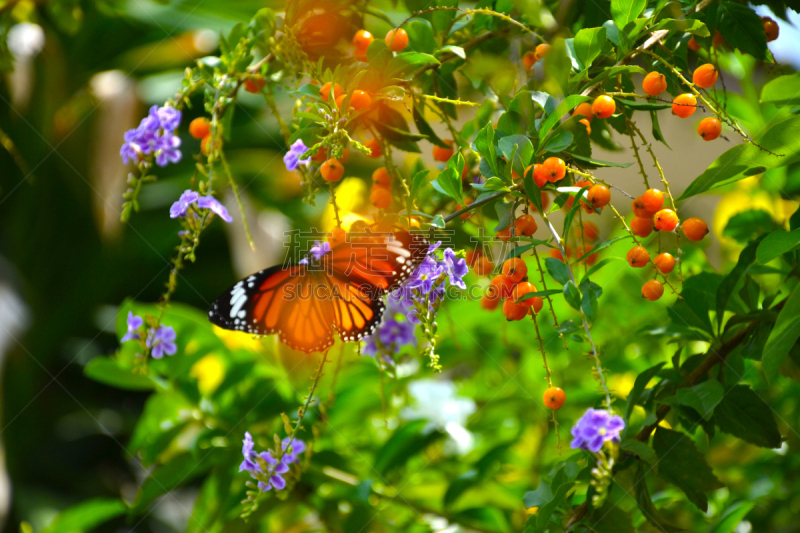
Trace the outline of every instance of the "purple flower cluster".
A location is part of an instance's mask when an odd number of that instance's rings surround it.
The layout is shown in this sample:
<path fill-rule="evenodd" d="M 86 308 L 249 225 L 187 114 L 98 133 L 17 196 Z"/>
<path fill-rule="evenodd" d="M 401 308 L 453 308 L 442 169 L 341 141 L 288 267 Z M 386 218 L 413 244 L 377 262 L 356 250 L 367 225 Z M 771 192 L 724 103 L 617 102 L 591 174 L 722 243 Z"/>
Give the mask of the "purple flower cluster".
<path fill-rule="evenodd" d="M 173 327 L 161 325 L 157 328 L 147 328 L 145 333 L 143 330 L 144 322 L 143 318 L 136 315 L 129 311 L 127 319 L 127 333 L 121 338 L 121 342 L 126 342 L 132 340 L 141 340 L 144 333 L 145 335 L 145 346 L 151 350 L 151 354 L 153 358 L 159 359 L 166 355 L 174 355 L 177 351 L 177 347 L 175 343 L 176 335 Z"/>
<path fill-rule="evenodd" d="M 316 261 L 318 261 L 325 255 L 331 251 L 331 244 L 327 241 L 315 241 L 314 245 L 310 248 L 309 252 L 309 256 L 313 256 Z M 300 260 L 298 264 L 308 264 L 308 256 Z"/>
<path fill-rule="evenodd" d="M 143 119 L 138 127 L 127 131 L 124 135 L 124 142 L 119 153 L 126 165 L 130 161 L 138 162 L 142 158 L 150 154 L 154 154 L 156 164 L 162 167 L 166 166 L 169 162 L 176 163 L 181 160 L 182 154 L 178 148 L 181 144 L 180 138 L 174 134 L 180 123 L 181 117 L 181 112 L 172 107 L 166 106 L 162 107 L 154 106 L 150 109 L 148 116 Z"/>
<path fill-rule="evenodd" d="M 196 204 L 198 208 L 209 209 L 225 221 L 229 223 L 233 220 L 226 209 L 217 199 L 212 196 L 201 196 L 196 192 L 188 188 L 175 203 L 170 207 L 170 218 L 176 218 L 185 217 L 193 204 Z"/>
<path fill-rule="evenodd" d="M 435 303 L 444 297 L 446 290 L 446 283 L 442 281 L 443 275 L 450 285 L 465 289 L 466 285 L 463 278 L 468 273 L 468 267 L 464 258 L 457 258 L 453 249 L 447 247 L 442 253 L 442 258 L 438 260 L 436 252 L 442 242 L 431 245 L 425 258 L 405 283 L 395 291 L 390 294 L 387 300 L 387 307 L 383 320 L 374 333 L 365 339 L 363 354 L 374 357 L 379 350 L 379 345 L 395 353 L 405 346 L 416 345 L 416 338 L 414 334 L 414 325 L 420 323 L 420 319 L 417 315 L 417 303 L 427 304 L 432 311 Z"/>
<path fill-rule="evenodd" d="M 571 433 L 574 438 L 571 443 L 571 448 L 576 449 L 580 448 L 594 453 L 598 452 L 606 441 L 620 442 L 620 433 L 625 426 L 622 417 L 615 415 L 611 415 L 608 411 L 589 408 L 585 413 L 576 423 L 571 430 Z"/>
<path fill-rule="evenodd" d="M 280 490 L 285 489 L 286 483 L 283 474 L 289 473 L 289 465 L 298 461 L 298 456 L 306 450 L 305 442 L 287 437 L 282 440 L 282 453 L 280 459 L 276 459 L 271 451 L 256 453 L 254 443 L 251 434 L 246 431 L 242 451 L 244 459 L 239 468 L 239 472 L 245 471 L 249 472 L 252 478 L 258 480 L 258 487 L 265 492 L 271 489 Z M 262 466 L 266 466 L 266 472 Z"/>
<path fill-rule="evenodd" d="M 291 145 L 291 146 L 289 151 L 284 156 L 283 160 L 288 171 L 295 171 L 300 164 L 307 165 L 310 160 L 309 158 L 301 159 L 300 158 L 308 149 L 300 138 Z"/>

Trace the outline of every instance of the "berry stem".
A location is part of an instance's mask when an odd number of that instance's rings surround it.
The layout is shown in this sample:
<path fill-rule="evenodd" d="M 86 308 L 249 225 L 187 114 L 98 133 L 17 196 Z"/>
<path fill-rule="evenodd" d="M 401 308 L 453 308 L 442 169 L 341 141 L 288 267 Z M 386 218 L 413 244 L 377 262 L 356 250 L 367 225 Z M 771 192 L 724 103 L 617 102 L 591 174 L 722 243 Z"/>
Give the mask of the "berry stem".
<path fill-rule="evenodd" d="M 298 411 L 298 419 L 290 434 L 288 435 L 289 439 L 286 449 L 290 448 L 297 432 L 301 426 L 301 423 L 307 411 L 313 397 L 315 391 L 323 374 L 323 370 L 324 366 L 327 361 L 328 349 L 323 353 L 323 357 L 312 379 L 313 379 L 310 389 L 303 406 Z"/>
<path fill-rule="evenodd" d="M 650 188 L 646 172 L 634 137 L 632 125 L 632 120 L 631 122 L 626 115 L 625 120 L 627 128 L 626 129 L 631 142 L 631 145 L 640 170 L 640 172 L 643 178 L 646 190 Z"/>
<path fill-rule="evenodd" d="M 245 213 L 244 205 L 240 196 L 239 188 L 236 183 L 225 155 L 224 151 L 220 150 L 219 152 L 222 165 L 225 172 L 228 178 L 229 184 L 234 194 L 241 217 L 246 237 L 251 250 L 255 251 L 256 248 L 250 232 L 249 225 Z"/>
<path fill-rule="evenodd" d="M 537 248 L 533 246 L 533 251 L 537 264 L 540 275 L 543 291 L 548 291 L 545 280 L 544 273 L 538 254 Z M 554 322 L 554 327 L 558 330 L 559 326 L 552 299 L 550 295 L 548 295 L 544 298 L 548 301 Z M 568 349 L 567 342 L 562 332 L 557 332 L 562 341 L 564 349 Z"/>
<path fill-rule="evenodd" d="M 548 387 L 553 387 L 551 376 L 552 372 L 548 365 L 543 340 L 539 329 L 535 311 L 531 308 L 532 313 L 531 314 L 532 320 L 534 324 L 543 360 L 543 363 L 546 374 L 545 378 L 548 382 Z M 562 453 L 562 449 L 559 432 L 559 428 L 555 409 L 551 409 L 552 417 L 552 423 L 553 421 L 557 442 L 557 448 L 560 456 Z"/>

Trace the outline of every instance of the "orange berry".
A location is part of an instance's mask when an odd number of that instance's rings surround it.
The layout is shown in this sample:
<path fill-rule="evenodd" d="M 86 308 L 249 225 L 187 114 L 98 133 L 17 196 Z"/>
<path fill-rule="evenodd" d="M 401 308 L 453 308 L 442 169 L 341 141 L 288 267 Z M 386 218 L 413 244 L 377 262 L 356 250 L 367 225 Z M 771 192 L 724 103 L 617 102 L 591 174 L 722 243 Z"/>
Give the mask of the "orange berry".
<path fill-rule="evenodd" d="M 699 218 L 693 217 L 685 220 L 681 225 L 682 231 L 687 238 L 692 241 L 701 241 L 709 231 L 706 222 Z"/>
<path fill-rule="evenodd" d="M 559 248 L 551 248 L 549 252 L 549 256 L 553 258 L 557 259 L 563 262 L 564 260 L 563 256 Z"/>
<path fill-rule="evenodd" d="M 502 301 L 497 293 L 497 291 L 493 286 L 489 286 L 485 294 L 481 299 L 481 307 L 486 310 L 490 311 L 496 309 Z"/>
<path fill-rule="evenodd" d="M 485 276 L 490 274 L 494 269 L 494 265 L 486 256 L 482 256 L 477 259 L 473 270 L 477 275 L 481 276 Z"/>
<path fill-rule="evenodd" d="M 503 313 L 508 321 L 516 321 L 521 320 L 527 315 L 529 308 L 525 306 L 516 304 L 513 299 L 505 299 L 503 306 Z"/>
<path fill-rule="evenodd" d="M 642 290 L 642 296 L 650 301 L 655 301 L 661 298 L 664 292 L 664 288 L 661 282 L 654 280 L 650 280 L 643 285 Z"/>
<path fill-rule="evenodd" d="M 537 61 L 542 59 L 547 56 L 551 49 L 551 45 L 543 43 L 536 46 L 535 51 L 535 56 Z"/>
<path fill-rule="evenodd" d="M 316 153 L 311 157 L 312 160 L 316 162 L 322 162 L 327 160 L 328 159 L 327 152 L 326 148 L 322 147 L 320 147 Z"/>
<path fill-rule="evenodd" d="M 511 237 L 511 232 L 510 227 L 504 229 L 497 232 L 496 233 L 496 237 L 503 242 L 507 242 Z"/>
<path fill-rule="evenodd" d="M 210 132 L 211 126 L 210 122 L 207 118 L 203 117 L 198 117 L 191 121 L 189 125 L 189 132 L 192 137 L 196 139 L 202 139 L 207 136 Z"/>
<path fill-rule="evenodd" d="M 467 212 L 460 215 L 458 216 L 463 220 L 465 220 L 469 218 L 473 213 L 471 212 Z M 464 202 L 465 206 L 467 206 L 471 205 L 474 201 L 471 197 L 465 197 Z M 462 209 L 463 208 L 460 204 L 456 206 L 456 211 L 458 211 Z"/>
<path fill-rule="evenodd" d="M 693 73 L 693 83 L 697 86 L 703 88 L 709 88 L 716 84 L 719 73 L 713 64 L 708 63 L 697 67 Z"/>
<path fill-rule="evenodd" d="M 407 31 L 401 28 L 393 29 L 388 32 L 385 37 L 385 43 L 393 52 L 399 52 L 406 48 L 409 42 Z"/>
<path fill-rule="evenodd" d="M 585 117 L 590 123 L 594 116 L 592 110 L 592 104 L 588 102 L 583 102 L 577 106 L 573 112 L 573 116 L 577 115 L 581 115 Z"/>
<path fill-rule="evenodd" d="M 535 51 L 528 51 L 522 56 L 522 61 L 523 65 L 526 70 L 531 70 L 535 63 L 536 63 L 537 59 Z"/>
<path fill-rule="evenodd" d="M 550 387 L 544 392 L 543 401 L 546 407 L 555 410 L 557 410 L 561 408 L 565 402 L 566 398 L 565 392 L 560 387 Z"/>
<path fill-rule="evenodd" d="M 582 229 L 583 237 L 590 241 L 595 241 L 599 238 L 600 234 L 598 226 L 594 223 L 590 221 L 583 222 Z"/>
<path fill-rule="evenodd" d="M 337 227 L 333 229 L 328 237 L 328 240 L 331 246 L 334 247 L 338 245 L 346 242 L 346 233 L 341 227 Z"/>
<path fill-rule="evenodd" d="M 588 189 L 587 194 L 587 198 L 589 202 L 593 207 L 598 208 L 605 206 L 610 202 L 610 192 L 609 188 L 601 184 L 595 184 Z"/>
<path fill-rule="evenodd" d="M 589 119 L 579 119 L 579 123 L 583 124 L 585 127 L 588 135 L 591 135 L 591 127 Z"/>
<path fill-rule="evenodd" d="M 632 201 L 632 208 L 636 217 L 643 217 L 641 218 L 652 217 L 655 213 L 655 211 L 650 211 L 646 206 L 643 199 L 643 196 L 640 196 Z"/>
<path fill-rule="evenodd" d="M 667 253 L 661 253 L 652 260 L 660 272 L 664 274 L 668 274 L 672 272 L 676 264 L 676 260 L 671 254 Z"/>
<path fill-rule="evenodd" d="M 341 163 L 346 164 L 349 158 L 350 154 L 350 149 L 345 147 L 342 151 L 342 155 L 339 159 Z"/>
<path fill-rule="evenodd" d="M 715 32 L 712 43 L 713 46 L 716 47 L 720 46 L 725 43 L 725 41 L 723 37 L 718 30 L 715 30 Z"/>
<path fill-rule="evenodd" d="M 259 93 L 263 88 L 265 84 L 265 80 L 260 78 L 256 79 L 248 79 L 244 81 L 243 85 L 245 90 L 250 93 Z"/>
<path fill-rule="evenodd" d="M 370 95 L 364 91 L 360 90 L 355 90 L 352 94 L 350 101 L 350 107 L 354 108 L 357 111 L 368 107 L 372 104 Z"/>
<path fill-rule="evenodd" d="M 324 101 L 328 102 L 331 89 L 331 82 L 325 82 L 320 89 L 320 96 Z M 333 83 L 333 91 L 334 101 L 337 101 L 339 97 L 343 94 L 343 88 L 337 83 Z"/>
<path fill-rule="evenodd" d="M 382 148 L 378 140 L 373 138 L 363 143 L 364 146 L 370 150 L 369 157 L 375 158 L 379 158 L 383 155 Z"/>
<path fill-rule="evenodd" d="M 779 35 L 779 27 L 775 21 L 769 17 L 762 17 L 764 30 L 766 35 L 766 41 L 769 42 L 773 41 L 777 39 Z"/>
<path fill-rule="evenodd" d="M 688 42 L 687 45 L 689 49 L 693 51 L 697 51 L 701 48 L 699 43 L 697 42 L 693 36 L 692 36 Z"/>
<path fill-rule="evenodd" d="M 353 38 L 352 43 L 356 50 L 356 54 L 359 55 L 363 54 L 374 39 L 371 33 L 367 31 L 362 29 L 362 30 L 357 31 Z"/>
<path fill-rule="evenodd" d="M 687 118 L 693 114 L 696 110 L 697 101 L 694 95 L 690 93 L 684 93 L 674 98 L 672 105 L 672 113 L 681 118 Z"/>
<path fill-rule="evenodd" d="M 493 277 L 489 285 L 496 289 L 498 295 L 501 299 L 505 299 L 511 297 L 516 283 L 506 276 L 501 274 L 500 274 Z"/>
<path fill-rule="evenodd" d="M 649 263 L 650 256 L 649 252 L 642 246 L 633 246 L 628 252 L 626 256 L 627 261 L 629 265 L 635 268 L 641 268 L 647 265 L 648 261 Z"/>
<path fill-rule="evenodd" d="M 212 135 L 208 134 L 202 139 L 201 144 L 201 151 L 204 155 L 208 156 L 211 151 L 216 148 L 221 146 L 222 142 L 221 138 L 220 140 L 214 141 Z"/>
<path fill-rule="evenodd" d="M 666 90 L 667 86 L 667 81 L 665 75 L 656 71 L 652 71 L 645 76 L 642 85 L 643 91 L 650 96 L 657 96 Z"/>
<path fill-rule="evenodd" d="M 346 96 L 345 94 L 340 94 L 339 96 L 335 98 L 336 107 L 341 110 L 343 102 Z"/>
<path fill-rule="evenodd" d="M 542 163 L 542 172 L 544 176 L 546 176 L 548 181 L 552 182 L 556 182 L 564 178 L 566 174 L 566 164 L 561 158 L 555 157 L 549 157 Z"/>
<path fill-rule="evenodd" d="M 505 261 L 502 268 L 502 273 L 512 281 L 516 283 L 520 282 L 527 274 L 528 269 L 526 264 L 521 258 L 512 258 Z"/>
<path fill-rule="evenodd" d="M 538 228 L 537 223 L 531 214 L 523 214 L 516 219 L 514 223 L 515 229 L 515 234 L 518 236 L 528 237 L 534 234 Z"/>
<path fill-rule="evenodd" d="M 344 170 L 343 166 L 337 159 L 329 159 L 321 165 L 320 172 L 324 180 L 331 182 L 337 182 L 342 178 Z"/>
<path fill-rule="evenodd" d="M 371 204 L 375 207 L 379 209 L 387 209 L 391 206 L 392 200 L 392 196 L 391 192 L 387 189 L 382 187 L 373 187 L 371 192 L 370 199 Z"/>
<path fill-rule="evenodd" d="M 432 150 L 433 159 L 440 162 L 447 162 L 454 153 L 454 149 L 452 147 L 453 141 L 448 139 L 443 141 L 450 146 L 450 148 L 446 148 L 435 145 Z"/>
<path fill-rule="evenodd" d="M 633 234 L 639 237 L 643 238 L 648 236 L 652 233 L 653 229 L 653 221 L 652 216 L 644 217 L 639 217 L 637 216 L 632 219 L 630 224 L 630 228 Z"/>
<path fill-rule="evenodd" d="M 593 250 L 593 245 L 587 244 L 583 246 L 582 250 L 579 255 L 580 257 L 587 256 L 582 260 L 586 265 L 590 266 L 594 265 L 597 261 L 598 255 L 597 253 L 585 256 Z"/>
<path fill-rule="evenodd" d="M 532 304 L 531 309 L 533 313 L 531 314 L 537 314 L 540 312 L 543 307 L 543 303 L 544 301 L 542 297 L 533 297 L 531 298 Z"/>
<path fill-rule="evenodd" d="M 385 167 L 380 167 L 373 172 L 372 177 L 373 182 L 373 186 L 377 187 L 381 187 L 385 188 L 390 189 L 391 185 L 391 177 L 388 171 Z"/>
<path fill-rule="evenodd" d="M 676 213 L 670 209 L 663 209 L 654 214 L 654 225 L 657 230 L 671 232 L 676 228 L 679 222 L 679 219 Z"/>
<path fill-rule="evenodd" d="M 699 122 L 697 133 L 706 141 L 714 140 L 720 136 L 722 127 L 720 121 L 715 117 L 706 117 Z"/>
<path fill-rule="evenodd" d="M 542 189 L 548 181 L 548 176 L 544 173 L 544 164 L 532 164 L 533 175 L 533 179 L 537 186 Z M 531 168 L 530 165 L 525 171 L 526 176 Z"/>
<path fill-rule="evenodd" d="M 597 97 L 592 104 L 592 112 L 596 118 L 604 119 L 611 117 L 615 111 L 615 102 L 613 98 L 607 95 L 602 95 Z"/>
<path fill-rule="evenodd" d="M 660 190 L 652 188 L 646 191 L 640 198 L 645 209 L 651 214 L 656 212 L 662 208 L 664 203 L 664 195 Z"/>
<path fill-rule="evenodd" d="M 517 284 L 514 288 L 512 292 L 512 298 L 518 305 L 522 305 L 526 307 L 531 307 L 534 303 L 532 298 L 524 299 L 526 300 L 519 301 L 522 297 L 529 293 L 537 292 L 536 287 L 532 283 L 525 281 Z"/>

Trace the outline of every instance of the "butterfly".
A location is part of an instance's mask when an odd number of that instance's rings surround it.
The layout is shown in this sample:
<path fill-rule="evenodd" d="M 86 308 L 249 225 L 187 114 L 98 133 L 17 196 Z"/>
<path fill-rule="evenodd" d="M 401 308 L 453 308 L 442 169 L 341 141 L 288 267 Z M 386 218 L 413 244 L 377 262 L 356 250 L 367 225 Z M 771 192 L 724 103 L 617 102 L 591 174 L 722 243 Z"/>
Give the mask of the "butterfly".
<path fill-rule="evenodd" d="M 221 295 L 212 305 L 208 315 L 211 322 L 219 327 L 259 335 L 278 334 L 279 340 L 294 349 L 308 353 L 326 350 L 333 345 L 335 332 L 345 341 L 357 341 L 373 332 L 380 321 L 385 308 L 383 296 L 399 287 L 415 270 L 424 259 L 430 246 L 424 236 L 398 228 L 375 232 L 368 228 L 363 232 L 348 234 L 346 239 L 330 245 L 328 241 L 317 243 L 306 257 L 297 262 L 273 266 L 242 279 Z"/>

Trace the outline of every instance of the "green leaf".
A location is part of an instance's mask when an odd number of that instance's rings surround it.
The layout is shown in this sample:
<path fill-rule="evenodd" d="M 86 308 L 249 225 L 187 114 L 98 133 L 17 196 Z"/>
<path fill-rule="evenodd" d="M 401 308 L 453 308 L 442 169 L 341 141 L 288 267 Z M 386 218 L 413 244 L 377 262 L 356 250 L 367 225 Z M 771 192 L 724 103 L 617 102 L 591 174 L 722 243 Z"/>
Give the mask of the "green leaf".
<path fill-rule="evenodd" d="M 170 459 L 168 463 L 156 467 L 144 481 L 138 491 L 130 509 L 135 513 L 140 513 L 153 501 L 160 496 L 189 483 L 195 479 L 203 475 L 214 466 L 219 463 L 224 456 L 222 451 L 212 450 L 205 450 L 198 456 L 188 453 L 184 453 Z"/>
<path fill-rule="evenodd" d="M 782 442 L 782 438 L 769 405 L 755 392 L 747 385 L 736 385 L 729 390 L 717 408 L 714 416 L 717 426 L 724 432 L 761 447 L 770 448 L 779 448 Z"/>
<path fill-rule="evenodd" d="M 104 523 L 125 513 L 128 507 L 119 499 L 97 498 L 82 502 L 59 513 L 50 525 L 39 532 L 42 533 L 76 533 L 89 532 Z"/>
<path fill-rule="evenodd" d="M 586 526 L 594 533 L 636 533 L 629 513 L 622 510 L 613 503 L 609 497 L 600 509 L 594 509 L 590 517 L 586 519 Z"/>
<path fill-rule="evenodd" d="M 728 0 L 724 0 L 718 3 L 716 28 L 724 38 L 726 43 L 760 60 L 767 60 L 767 44 L 762 20 L 754 11 L 745 5 L 736 3 Z"/>
<path fill-rule="evenodd" d="M 711 528 L 710 533 L 734 533 L 738 526 L 755 506 L 757 502 L 749 501 L 742 501 L 736 503 L 727 509 L 720 518 L 718 523 Z"/>
<path fill-rule="evenodd" d="M 446 143 L 437 135 L 420 111 L 418 106 L 414 105 L 412 114 L 414 122 L 420 134 L 424 135 L 428 141 L 437 146 L 445 148 L 450 148 L 450 146 Z"/>
<path fill-rule="evenodd" d="M 452 168 L 447 168 L 441 172 L 437 178 L 431 182 L 432 186 L 438 191 L 448 196 L 458 202 L 463 202 L 463 194 L 462 181 L 458 172 Z"/>
<path fill-rule="evenodd" d="M 495 143 L 495 131 L 491 123 L 487 123 L 486 125 L 478 134 L 475 142 L 478 152 L 482 157 L 482 162 L 484 159 L 495 176 L 499 176 L 500 174 L 497 164 L 497 157 Z M 492 176 L 486 176 L 487 178 Z"/>
<path fill-rule="evenodd" d="M 777 376 L 781 364 L 791 348 L 800 336 L 800 285 L 794 289 L 779 314 L 777 320 L 769 336 L 762 355 L 762 368 L 768 381 L 772 384 Z"/>
<path fill-rule="evenodd" d="M 561 102 L 558 105 L 555 110 L 544 118 L 541 123 L 538 131 L 540 139 L 544 139 L 547 135 L 563 116 L 568 113 L 579 104 L 590 99 L 591 98 L 579 95 L 570 95 Z"/>
<path fill-rule="evenodd" d="M 725 394 L 725 390 L 721 383 L 715 379 L 710 379 L 690 388 L 681 388 L 676 391 L 676 398 L 679 404 L 693 408 L 706 420 L 710 419 L 716 407 L 720 402 Z"/>
<path fill-rule="evenodd" d="M 384 475 L 390 470 L 406 463 L 410 458 L 423 450 L 442 436 L 440 432 L 434 431 L 424 432 L 428 424 L 427 420 L 414 420 L 396 430 L 383 446 L 377 454 L 375 459 L 374 468 L 380 475 Z"/>
<path fill-rule="evenodd" d="M 556 490 L 551 500 L 539 507 L 539 509 L 536 515 L 536 531 L 542 533 L 547 529 L 549 521 L 555 510 L 565 498 L 567 493 L 572 489 L 574 483 L 568 482 L 560 485 Z"/>
<path fill-rule="evenodd" d="M 151 375 L 136 374 L 130 369 L 121 368 L 116 361 L 106 357 L 96 357 L 89 362 L 84 369 L 84 374 L 91 379 L 120 389 L 133 390 L 152 390 L 156 388 L 158 384 Z"/>
<path fill-rule="evenodd" d="M 588 28 L 580 30 L 575 36 L 573 41 L 576 57 L 584 69 L 589 67 L 594 60 L 599 56 L 606 42 L 606 29 L 602 27 L 597 28 Z"/>
<path fill-rule="evenodd" d="M 421 170 L 414 175 L 412 179 L 412 186 L 410 190 L 410 195 L 412 200 L 416 197 L 422 187 L 427 181 L 428 170 Z"/>
<path fill-rule="evenodd" d="M 639 111 L 656 111 L 666 109 L 671 107 L 670 103 L 630 100 L 628 99 L 616 98 L 617 101 L 624 106 L 632 110 Z"/>
<path fill-rule="evenodd" d="M 523 498 L 525 508 L 540 507 L 551 501 L 553 498 L 553 494 L 549 484 L 545 481 L 541 481 L 535 491 L 526 492 Z"/>
<path fill-rule="evenodd" d="M 604 161 L 578 155 L 579 154 L 569 154 L 572 158 L 589 164 L 595 167 L 613 167 L 626 168 L 632 165 L 632 163 L 620 163 Z"/>
<path fill-rule="evenodd" d="M 643 461 L 647 462 L 654 470 L 657 474 L 658 458 L 654 450 L 649 446 L 647 444 L 635 439 L 623 439 L 620 444 L 620 448 L 625 451 L 635 454 Z"/>
<path fill-rule="evenodd" d="M 776 231 L 767 235 L 761 242 L 756 253 L 756 258 L 759 264 L 765 264 L 775 259 L 788 252 L 790 252 L 800 247 L 800 229 L 789 231 Z"/>
<path fill-rule="evenodd" d="M 665 363 L 662 362 L 641 372 L 636 378 L 633 387 L 628 395 L 625 416 L 625 420 L 629 421 L 634 408 L 650 380 L 656 376 Z"/>
<path fill-rule="evenodd" d="M 613 21 L 619 30 L 622 31 L 630 23 L 637 19 L 644 9 L 647 3 L 647 0 L 612 0 L 610 8 Z"/>
<path fill-rule="evenodd" d="M 536 184 L 532 176 L 533 172 L 529 172 L 524 175 L 523 183 L 526 194 L 529 199 L 538 210 L 541 213 L 543 209 L 542 202 L 542 197 L 540 188 Z"/>
<path fill-rule="evenodd" d="M 563 285 L 570 280 L 567 266 L 561 260 L 551 257 L 545 258 L 546 269 L 556 281 Z"/>
<path fill-rule="evenodd" d="M 577 310 L 581 310 L 581 304 L 582 296 L 577 286 L 572 280 L 568 280 L 564 285 L 563 290 L 564 295 L 567 302 L 571 307 Z"/>
<path fill-rule="evenodd" d="M 796 105 L 800 105 L 800 91 L 797 90 L 800 85 L 800 71 L 793 74 L 780 76 L 765 84 L 762 90 L 761 97 L 761 102 L 773 104 L 777 106 Z"/>
<path fill-rule="evenodd" d="M 631 235 L 624 235 L 600 243 L 593 247 L 592 249 L 573 261 L 572 264 L 576 264 L 583 260 L 589 256 L 597 253 L 621 240 L 632 238 Z"/>
<path fill-rule="evenodd" d="M 388 63 L 385 70 L 387 79 L 401 79 L 405 81 L 410 81 L 415 73 L 423 67 L 440 64 L 438 60 L 433 56 L 428 54 L 416 52 L 404 52 L 394 56 Z"/>
<path fill-rule="evenodd" d="M 645 466 L 643 462 L 639 462 L 637 467 L 634 481 L 635 493 L 635 497 L 640 510 L 649 523 L 653 525 L 657 530 L 663 533 L 676 533 L 682 529 L 671 525 L 665 522 L 660 513 L 653 503 L 647 485 Z"/>
<path fill-rule="evenodd" d="M 652 128 L 652 133 L 654 138 L 666 146 L 671 149 L 666 140 L 661 130 L 660 125 L 658 118 L 658 114 L 654 111 L 651 110 L 650 112 Z"/>
<path fill-rule="evenodd" d="M 478 470 L 472 469 L 455 478 L 449 485 L 443 498 L 443 505 L 446 507 L 450 507 L 465 491 L 481 482 Z"/>
<path fill-rule="evenodd" d="M 596 317 L 598 308 L 598 300 L 602 293 L 602 288 L 598 285 L 590 281 L 588 277 L 584 277 L 580 284 L 579 290 L 582 295 L 581 302 L 581 310 L 586 318 L 592 323 Z"/>
<path fill-rule="evenodd" d="M 565 39 L 558 37 L 551 41 L 551 48 L 544 60 L 544 68 L 545 80 L 543 86 L 552 92 L 559 92 L 564 95 L 569 94 L 569 79 L 572 68 L 572 63 L 568 56 Z"/>
<path fill-rule="evenodd" d="M 791 116 L 770 126 L 763 135 L 754 140 L 757 144 L 781 156 L 772 155 L 751 143 L 742 143 L 728 150 L 718 158 L 699 176 L 689 185 L 679 199 L 683 200 L 709 190 L 725 185 L 765 172 L 770 169 L 778 168 L 800 160 L 800 116 Z"/>
<path fill-rule="evenodd" d="M 732 295 L 737 284 L 748 268 L 756 260 L 756 250 L 759 246 L 760 239 L 749 243 L 740 254 L 737 264 L 731 271 L 722 281 L 719 286 L 716 293 L 716 315 L 718 327 L 721 326 L 727 306 L 729 300 Z"/>
<path fill-rule="evenodd" d="M 708 500 L 705 493 L 723 487 L 706 462 L 704 457 L 696 448 L 691 438 L 685 434 L 658 426 L 653 439 L 653 446 L 659 458 L 659 469 L 658 476 L 680 488 L 691 502 L 704 512 L 708 510 Z"/>
<path fill-rule="evenodd" d="M 522 168 L 518 170 L 523 170 L 529 164 L 533 156 L 533 147 L 531 142 L 526 136 L 520 135 L 511 135 L 499 139 L 498 144 L 500 151 L 509 163 L 513 161 L 515 168 L 521 163 Z M 515 151 L 515 146 L 517 147 L 516 152 L 517 161 L 514 161 L 512 157 Z"/>
<path fill-rule="evenodd" d="M 428 54 L 434 54 L 438 47 L 435 38 L 434 32 L 431 24 L 428 20 L 420 18 L 412 18 L 402 26 L 407 32 L 409 39 L 408 50 Z"/>
<path fill-rule="evenodd" d="M 775 229 L 775 224 L 769 212 L 759 209 L 751 209 L 737 214 L 730 218 L 723 232 L 723 235 L 735 239 L 741 243 L 746 243 L 762 234 Z"/>
<path fill-rule="evenodd" d="M 569 131 L 561 131 L 549 137 L 539 150 L 543 151 L 560 152 L 567 149 L 572 143 L 574 139 L 573 134 Z"/>
<path fill-rule="evenodd" d="M 649 32 L 653 32 L 661 30 L 670 30 L 693 34 L 702 37 L 707 37 L 711 34 L 706 26 L 702 21 L 695 19 L 686 19 L 663 19 L 653 26 L 648 29 Z"/>
<path fill-rule="evenodd" d="M 453 520 L 461 524 L 464 524 L 467 529 L 471 529 L 470 525 L 485 531 L 491 531 L 499 533 L 504 533 L 509 531 L 509 525 L 505 516 L 501 510 L 493 507 L 474 507 L 461 510 L 453 514 Z"/>

